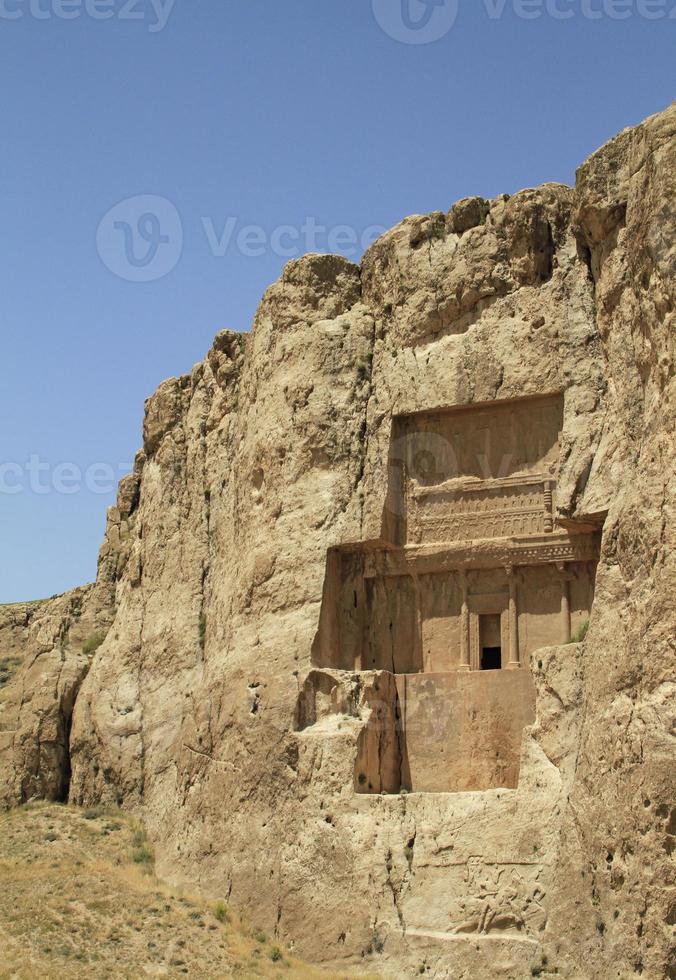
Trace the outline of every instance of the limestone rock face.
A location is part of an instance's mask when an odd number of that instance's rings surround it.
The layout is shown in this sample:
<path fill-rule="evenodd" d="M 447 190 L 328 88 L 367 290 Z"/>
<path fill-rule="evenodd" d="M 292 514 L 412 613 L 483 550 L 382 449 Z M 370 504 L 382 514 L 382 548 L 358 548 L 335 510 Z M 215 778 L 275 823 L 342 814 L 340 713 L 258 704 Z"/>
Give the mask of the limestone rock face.
<path fill-rule="evenodd" d="M 167 380 L 146 403 L 143 449 L 110 515 L 96 586 L 81 594 L 82 608 L 110 626 L 86 670 L 76 649 L 62 696 L 60 629 L 52 629 L 36 676 L 25 663 L 5 688 L 14 708 L 0 708 L 3 803 L 67 791 L 75 803 L 116 802 L 143 815 L 157 848 L 159 873 L 246 908 L 263 929 L 295 944 L 304 957 L 396 976 L 531 976 L 665 976 L 673 911 L 673 757 L 674 497 L 673 372 L 675 112 L 674 107 L 613 139 L 581 168 L 575 189 L 554 184 L 489 201 L 470 197 L 443 213 L 408 218 L 373 245 L 359 267 L 337 256 L 311 255 L 291 263 L 263 298 L 250 335 L 221 332 L 205 359 L 183 378 Z M 393 481 L 393 420 L 403 416 L 541 395 L 563 398 L 553 522 L 561 528 L 603 528 L 590 627 L 583 642 L 535 649 L 520 669 L 531 674 L 535 722 L 522 729 L 517 783 L 469 792 L 400 792 L 397 725 L 378 712 L 399 697 L 391 672 L 340 668 L 317 660 L 317 637 L 331 597 L 330 550 L 388 548 L 388 492 Z M 60 778 L 50 783 L 37 747 L 45 701 L 62 721 Z M 0 618 L 0 642 L 20 644 L 22 612 Z M 72 596 L 34 615 L 72 618 Z M 359 761 L 380 780 L 370 793 L 359 784 Z M 66 763 L 70 702 L 76 695 Z"/>
<path fill-rule="evenodd" d="M 91 593 L 91 587 L 87 587 L 43 603 L 3 607 L 0 620 L 0 648 L 4 662 L 9 664 L 14 675 L 0 692 L 0 804 L 22 803 L 32 798 L 63 800 L 67 796 L 70 767 L 69 756 L 70 723 L 75 698 L 88 666 L 88 659 L 82 650 L 82 612 Z"/>
<path fill-rule="evenodd" d="M 78 692 L 92 661 L 114 618 L 116 583 L 125 568 L 138 494 L 139 478 L 137 473 L 124 477 L 119 486 L 117 505 L 109 510 L 104 541 L 100 550 L 96 583 L 47 600 L 0 607 L 0 697 L 0 807 L 12 806 L 37 798 L 62 801 L 68 797 L 71 769 L 69 745 L 73 710 Z"/>
<path fill-rule="evenodd" d="M 676 608 L 674 438 L 674 376 L 673 372 L 676 166 L 676 114 L 673 108 L 622 134 L 588 160 L 578 173 L 575 219 L 578 239 L 592 271 L 598 332 L 602 342 L 608 387 L 608 411 L 600 458 L 592 465 L 585 497 L 593 499 L 597 474 L 611 491 L 592 619 L 583 657 L 583 719 L 574 779 L 562 822 L 562 838 L 547 933 L 556 951 L 574 963 L 584 961 L 590 974 L 670 975 L 668 947 L 675 918 L 673 853 L 676 813 L 674 809 L 674 629 Z"/>

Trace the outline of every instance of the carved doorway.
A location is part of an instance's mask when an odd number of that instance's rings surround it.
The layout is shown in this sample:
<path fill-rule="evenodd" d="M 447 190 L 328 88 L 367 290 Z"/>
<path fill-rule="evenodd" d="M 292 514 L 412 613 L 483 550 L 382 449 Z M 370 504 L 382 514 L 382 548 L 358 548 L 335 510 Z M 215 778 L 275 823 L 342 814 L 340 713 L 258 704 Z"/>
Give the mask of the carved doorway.
<path fill-rule="evenodd" d="M 480 670 L 491 670 L 502 669 L 502 652 L 501 619 L 500 614 L 484 614 L 479 616 Z"/>
<path fill-rule="evenodd" d="M 468 600 L 469 610 L 470 656 L 470 669 L 474 671 L 485 669 L 499 669 L 507 664 L 509 646 L 509 627 L 508 596 L 504 592 L 480 595 L 470 595 Z M 503 651 L 505 655 L 505 663 L 502 662 Z M 491 651 L 487 652 L 484 660 L 484 650 Z"/>

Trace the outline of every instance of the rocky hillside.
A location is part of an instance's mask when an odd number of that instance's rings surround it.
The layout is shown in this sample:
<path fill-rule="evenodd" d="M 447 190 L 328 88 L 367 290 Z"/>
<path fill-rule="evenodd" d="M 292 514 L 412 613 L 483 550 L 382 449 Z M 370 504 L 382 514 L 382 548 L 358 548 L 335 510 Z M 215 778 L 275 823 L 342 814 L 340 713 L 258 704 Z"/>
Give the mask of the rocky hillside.
<path fill-rule="evenodd" d="M 674 923 L 673 694 L 675 600 L 673 355 L 675 243 L 676 106 L 613 139 L 579 169 L 575 188 L 552 184 L 491 200 L 469 198 L 442 212 L 408 218 L 371 246 L 359 267 L 337 256 L 311 255 L 289 264 L 263 297 L 250 334 L 223 332 L 191 374 L 165 381 L 146 403 L 143 446 L 109 516 L 96 585 L 38 606 L 0 610 L 0 654 L 21 661 L 0 692 L 0 799 L 6 807 L 40 796 L 86 805 L 115 804 L 145 819 L 162 876 L 248 910 L 266 932 L 313 960 L 403 976 L 669 976 L 669 944 Z M 532 663 L 537 721 L 524 732 L 518 790 L 453 794 L 355 795 L 354 756 L 371 709 L 358 684 L 345 673 L 330 682 L 334 707 L 310 725 L 299 725 L 298 703 L 312 669 L 329 549 L 342 544 L 383 540 L 393 418 L 407 413 L 557 392 L 565 396 L 555 520 L 561 524 L 605 519 L 590 628 L 584 642 L 539 651 Z"/>
<path fill-rule="evenodd" d="M 302 980 L 347 980 L 347 974 L 335 975 L 308 967 L 274 943 L 257 927 L 240 919 L 223 901 L 208 904 L 186 891 L 176 892 L 159 881 L 153 873 L 153 855 L 142 827 L 116 809 L 82 809 L 51 804 L 34 804 L 0 815 L 0 865 L 3 887 L 0 897 L 0 977 L 16 980 L 65 980 L 85 976 L 90 980 L 152 976 L 179 978 L 198 976 L 208 980 L 226 977 Z"/>

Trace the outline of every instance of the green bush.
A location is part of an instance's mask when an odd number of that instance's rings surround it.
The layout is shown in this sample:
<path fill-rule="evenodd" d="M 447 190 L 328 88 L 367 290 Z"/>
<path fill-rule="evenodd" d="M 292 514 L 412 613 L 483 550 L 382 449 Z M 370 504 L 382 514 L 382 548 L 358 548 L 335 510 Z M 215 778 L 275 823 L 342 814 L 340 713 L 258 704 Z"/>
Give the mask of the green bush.
<path fill-rule="evenodd" d="M 134 849 L 132 852 L 132 859 L 134 863 L 143 865 L 147 867 L 151 866 L 154 860 L 152 851 L 145 843 L 139 847 Z"/>
<path fill-rule="evenodd" d="M 83 653 L 87 656 L 91 656 L 95 653 L 105 640 L 105 634 L 98 632 L 94 632 L 84 642 L 82 649 Z"/>
<path fill-rule="evenodd" d="M 145 831 L 141 828 L 137 828 L 133 833 L 131 842 L 132 846 L 131 858 L 134 863 L 142 865 L 149 871 L 154 863 L 154 854 L 152 849 L 148 843 Z"/>
<path fill-rule="evenodd" d="M 589 627 L 589 618 L 582 623 L 576 631 L 571 638 L 570 643 L 579 643 L 583 641 L 586 637 Z"/>
<path fill-rule="evenodd" d="M 274 962 L 279 962 L 283 960 L 283 955 L 281 951 L 278 946 L 273 946 L 270 952 L 270 959 Z"/>
<path fill-rule="evenodd" d="M 226 903 L 222 902 L 217 902 L 214 908 L 214 915 L 217 920 L 222 923 L 228 921 L 228 909 Z"/>

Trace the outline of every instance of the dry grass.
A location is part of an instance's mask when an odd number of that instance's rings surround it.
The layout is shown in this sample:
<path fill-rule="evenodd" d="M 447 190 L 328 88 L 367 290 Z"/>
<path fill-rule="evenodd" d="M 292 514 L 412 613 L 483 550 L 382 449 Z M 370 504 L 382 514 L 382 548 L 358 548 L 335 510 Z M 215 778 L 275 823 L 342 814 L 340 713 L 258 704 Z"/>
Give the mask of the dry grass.
<path fill-rule="evenodd" d="M 298 962 L 280 945 L 245 925 L 221 902 L 211 906 L 170 889 L 154 877 L 152 851 L 141 828 L 118 811 L 86 810 L 51 804 L 35 804 L 0 815 L 0 980 L 87 978 L 189 977 L 292 978 L 336 980 L 347 975 L 323 972 Z"/>

